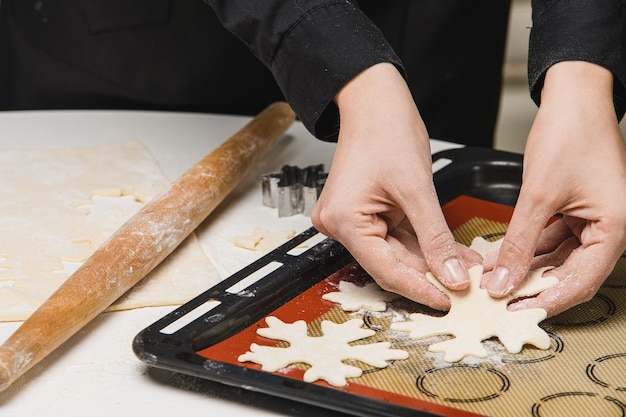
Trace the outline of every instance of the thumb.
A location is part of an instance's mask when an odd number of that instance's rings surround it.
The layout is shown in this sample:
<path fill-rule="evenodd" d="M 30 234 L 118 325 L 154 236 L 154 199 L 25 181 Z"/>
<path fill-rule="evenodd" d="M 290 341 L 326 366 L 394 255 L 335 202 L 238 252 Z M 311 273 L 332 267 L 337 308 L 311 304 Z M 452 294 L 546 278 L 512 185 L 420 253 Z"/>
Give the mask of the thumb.
<path fill-rule="evenodd" d="M 511 293 L 520 283 L 526 275 L 533 259 L 539 238 L 549 219 L 552 215 L 547 213 L 548 208 L 524 198 L 521 193 L 508 228 L 499 251 L 498 257 L 494 268 L 483 276 L 482 287 L 488 291 L 492 297 L 504 297 Z"/>

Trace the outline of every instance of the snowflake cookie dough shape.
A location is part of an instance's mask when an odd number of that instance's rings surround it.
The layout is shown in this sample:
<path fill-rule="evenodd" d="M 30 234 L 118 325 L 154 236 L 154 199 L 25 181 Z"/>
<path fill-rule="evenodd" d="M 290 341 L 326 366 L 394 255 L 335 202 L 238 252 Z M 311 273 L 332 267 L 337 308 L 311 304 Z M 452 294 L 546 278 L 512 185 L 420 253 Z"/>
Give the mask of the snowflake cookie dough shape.
<path fill-rule="evenodd" d="M 376 283 L 369 283 L 363 286 L 359 286 L 353 283 L 346 281 L 340 281 L 338 285 L 339 291 L 327 293 L 322 296 L 323 299 L 329 301 L 340 304 L 344 311 L 357 311 L 361 309 L 367 309 L 373 311 L 377 311 L 381 312 L 386 310 L 387 306 L 387 302 L 393 301 L 400 298 L 399 295 L 382 290 Z"/>
<path fill-rule="evenodd" d="M 559 281 L 553 277 L 542 278 L 542 273 L 549 268 L 544 268 L 531 272 L 526 278 L 527 283 L 512 297 L 497 299 L 490 296 L 487 291 L 480 288 L 483 266 L 477 265 L 469 269 L 471 283 L 468 289 L 460 291 L 452 291 L 442 286 L 432 274 L 428 274 L 430 280 L 451 298 L 451 309 L 445 317 L 433 317 L 428 315 L 415 313 L 410 315 L 410 321 L 394 323 L 390 326 L 392 330 L 410 332 L 411 339 L 420 339 L 440 335 L 454 335 L 453 339 L 433 344 L 428 349 L 433 352 L 443 352 L 445 362 L 457 362 L 467 355 L 483 358 L 488 355 L 481 341 L 496 336 L 510 353 L 519 353 L 525 344 L 530 344 L 542 349 L 550 348 L 550 337 L 537 324 L 546 318 L 546 311 L 540 308 L 515 311 L 507 311 L 507 303 L 514 298 L 536 294 L 555 284 Z"/>
<path fill-rule="evenodd" d="M 500 249 L 502 243 L 504 239 L 502 238 L 498 240 L 494 241 L 489 241 L 481 236 L 477 236 L 471 241 L 470 249 L 472 249 L 481 255 L 484 259 L 487 255 Z"/>
<path fill-rule="evenodd" d="M 286 323 L 275 317 L 270 316 L 265 319 L 268 327 L 258 329 L 257 333 L 262 336 L 270 338 L 289 342 L 290 346 L 286 348 L 263 346 L 253 343 L 250 347 L 250 351 L 239 356 L 238 361 L 243 362 L 250 361 L 261 365 L 263 371 L 274 372 L 296 363 L 305 363 L 310 365 L 303 378 L 305 382 L 312 382 L 321 379 L 336 387 L 342 387 L 347 385 L 346 378 L 361 376 L 362 372 L 360 368 L 343 363 L 342 360 L 355 359 L 378 368 L 385 368 L 388 364 L 386 360 L 405 359 L 409 356 L 407 351 L 395 349 L 390 349 L 390 342 L 381 342 L 364 345 L 350 345 L 351 342 L 372 336 L 375 332 L 369 329 L 362 328 L 362 319 L 355 319 L 339 324 L 326 320 L 321 323 L 322 336 L 312 337 L 307 335 L 307 325 L 305 321 L 300 320 L 290 324 Z"/>

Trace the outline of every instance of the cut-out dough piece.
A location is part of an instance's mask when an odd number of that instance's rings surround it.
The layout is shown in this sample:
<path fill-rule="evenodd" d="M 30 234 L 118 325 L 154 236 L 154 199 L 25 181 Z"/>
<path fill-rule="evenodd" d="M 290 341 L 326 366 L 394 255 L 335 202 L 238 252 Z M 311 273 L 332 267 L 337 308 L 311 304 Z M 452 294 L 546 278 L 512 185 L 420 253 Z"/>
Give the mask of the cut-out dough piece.
<path fill-rule="evenodd" d="M 260 227 L 255 228 L 250 236 L 242 236 L 230 238 L 229 241 L 236 246 L 246 249 L 260 252 L 265 255 L 279 246 L 285 243 L 295 235 L 295 230 L 288 230 L 273 232 Z"/>
<path fill-rule="evenodd" d="M 416 313 L 409 315 L 409 321 L 392 323 L 391 330 L 410 332 L 410 338 L 419 339 L 441 335 L 453 335 L 452 339 L 430 345 L 429 350 L 433 352 L 443 352 L 445 362 L 458 362 L 466 356 L 474 356 L 482 359 L 488 355 L 481 341 L 496 336 L 510 353 L 519 353 L 525 344 L 530 344 L 542 349 L 548 349 L 551 343 L 549 335 L 537 325 L 546 318 L 547 312 L 540 308 L 515 311 L 506 310 L 509 300 L 522 296 L 534 295 L 558 283 L 556 277 L 542 277 L 543 272 L 549 268 L 543 268 L 532 272 L 527 276 L 523 294 L 517 291 L 513 296 L 498 299 L 491 297 L 486 290 L 479 288 L 483 270 L 482 266 L 477 265 L 469 269 L 471 283 L 468 289 L 460 291 L 448 290 L 431 273 L 427 274 L 431 282 L 451 298 L 451 308 L 447 315 L 439 317 Z"/>
<path fill-rule="evenodd" d="M 344 311 L 357 311 L 361 309 L 367 309 L 373 311 L 377 311 L 381 312 L 387 310 L 387 303 L 399 299 L 399 295 L 382 290 L 376 283 L 369 283 L 361 287 L 353 283 L 346 281 L 340 281 L 338 285 L 339 291 L 327 293 L 322 296 L 322 299 L 336 303 L 340 305 Z"/>
<path fill-rule="evenodd" d="M 301 320 L 288 324 L 273 316 L 266 317 L 267 328 L 258 328 L 257 333 L 262 336 L 288 342 L 291 346 L 284 348 L 258 345 L 254 343 L 250 345 L 250 351 L 239 356 L 238 361 L 243 362 L 249 361 L 262 365 L 262 371 L 274 372 L 296 363 L 305 363 L 310 365 L 303 378 L 305 382 L 312 382 L 322 379 L 334 386 L 341 387 L 347 385 L 346 378 L 362 376 L 362 372 L 360 368 L 343 363 L 342 360 L 357 360 L 378 368 L 386 368 L 388 360 L 406 359 L 409 355 L 407 351 L 396 349 L 390 349 L 390 342 L 380 342 L 362 345 L 350 345 L 349 343 L 374 335 L 376 331 L 362 328 L 363 323 L 362 319 L 355 319 L 339 324 L 326 320 L 321 323 L 322 336 L 312 337 L 307 335 L 307 323 Z"/>

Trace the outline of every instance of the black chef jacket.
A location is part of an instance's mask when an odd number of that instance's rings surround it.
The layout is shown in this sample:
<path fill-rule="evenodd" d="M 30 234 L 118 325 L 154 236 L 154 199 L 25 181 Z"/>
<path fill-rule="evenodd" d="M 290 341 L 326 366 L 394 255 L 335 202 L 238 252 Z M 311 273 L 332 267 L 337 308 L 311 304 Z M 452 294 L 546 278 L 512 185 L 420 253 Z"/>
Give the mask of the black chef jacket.
<path fill-rule="evenodd" d="M 612 71 L 614 76 L 614 102 L 617 116 L 621 120 L 626 109 L 626 1 L 618 0 L 532 0 L 532 15 L 533 25 L 530 38 L 528 70 L 531 96 L 536 103 L 540 104 L 540 95 L 545 73 L 550 66 L 561 61 L 572 60 L 580 60 L 596 63 Z"/>
<path fill-rule="evenodd" d="M 386 2 L 370 1 L 304 0 L 295 1 L 207 0 L 215 12 L 198 0 L 2 0 L 2 26 L 0 30 L 0 78 L 4 80 L 0 100 L 5 108 L 136 108 L 254 114 L 272 101 L 285 96 L 307 128 L 321 139 L 336 139 L 339 114 L 332 100 L 341 87 L 357 73 L 377 62 L 393 62 L 405 76 L 432 137 L 478 145 L 491 145 L 501 85 L 501 70 L 509 4 L 508 0 L 413 0 Z M 624 48 L 624 14 L 621 0 L 535 0 L 529 66 L 532 97 L 538 100 L 544 74 L 550 64 L 567 59 L 586 59 L 608 67 L 616 76 L 615 100 L 618 114 L 623 114 Z M 244 44 L 260 59 L 254 59 Z"/>
<path fill-rule="evenodd" d="M 358 7 L 350 1 L 255 1 L 211 2 L 227 27 L 244 40 L 261 60 L 256 59 L 244 43 L 223 28 L 211 7 L 197 0 L 1 0 L 2 17 L 0 31 L 0 107 L 9 109 L 88 108 L 154 109 L 246 114 L 255 114 L 271 102 L 286 96 L 308 129 L 322 139 L 336 138 L 338 119 L 332 99 L 342 85 L 361 70 L 376 62 L 389 61 L 401 66 L 432 137 L 477 145 L 491 146 L 499 101 L 509 0 L 396 0 L 389 2 L 361 0 Z"/>

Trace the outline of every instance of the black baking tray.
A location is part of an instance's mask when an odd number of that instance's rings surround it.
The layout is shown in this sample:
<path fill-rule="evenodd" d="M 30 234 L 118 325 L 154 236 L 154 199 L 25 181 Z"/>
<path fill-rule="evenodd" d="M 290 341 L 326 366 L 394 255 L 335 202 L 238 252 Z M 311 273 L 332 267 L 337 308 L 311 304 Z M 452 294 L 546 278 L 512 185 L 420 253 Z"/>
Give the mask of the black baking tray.
<path fill-rule="evenodd" d="M 342 245 L 331 239 L 323 239 L 302 253 L 293 254 L 299 245 L 320 236 L 314 228 L 310 228 L 275 250 L 259 259 L 170 313 L 140 332 L 133 341 L 133 349 L 139 359 L 154 367 L 161 368 L 355 415 L 368 416 L 432 416 L 436 414 L 362 396 L 330 387 L 296 380 L 280 375 L 208 359 L 197 352 L 227 339 L 262 319 L 279 307 L 353 261 L 352 257 Z M 434 174 L 434 182 L 442 205 L 462 195 L 511 206 L 515 204 L 521 183 L 522 155 L 483 148 L 466 147 L 443 151 L 433 155 L 433 162 L 446 165 Z M 276 262 L 282 265 L 241 291 L 232 292 L 236 285 L 268 265 Z M 188 318 L 193 312 L 212 301 L 220 301 L 218 306 L 192 320 Z"/>

